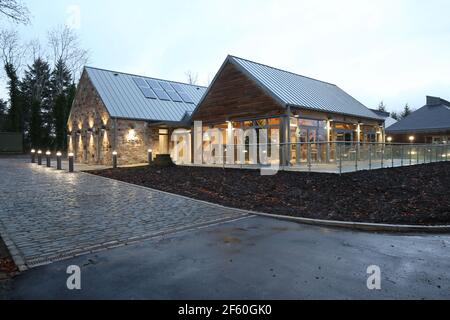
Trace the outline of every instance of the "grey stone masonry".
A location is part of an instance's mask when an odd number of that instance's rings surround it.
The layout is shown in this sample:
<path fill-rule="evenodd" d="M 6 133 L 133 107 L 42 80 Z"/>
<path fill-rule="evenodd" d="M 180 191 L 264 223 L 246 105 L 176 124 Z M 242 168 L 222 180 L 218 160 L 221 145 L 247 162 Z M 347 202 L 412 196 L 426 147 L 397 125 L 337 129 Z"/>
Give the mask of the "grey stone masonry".
<path fill-rule="evenodd" d="M 24 159 L 3 159 L 0 162 L 0 230 L 15 258 L 19 263 L 24 261 L 22 268 L 28 268 L 107 248 L 119 246 L 172 232 L 239 218 L 245 216 L 244 212 L 186 198 L 83 173 L 69 173 L 30 164 Z"/>

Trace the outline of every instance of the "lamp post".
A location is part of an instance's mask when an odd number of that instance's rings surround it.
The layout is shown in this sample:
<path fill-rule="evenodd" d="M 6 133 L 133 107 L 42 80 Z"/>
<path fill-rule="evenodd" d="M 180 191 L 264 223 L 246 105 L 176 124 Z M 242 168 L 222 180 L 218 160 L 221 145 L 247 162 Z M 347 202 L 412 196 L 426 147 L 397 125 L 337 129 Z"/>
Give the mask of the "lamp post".
<path fill-rule="evenodd" d="M 48 168 L 51 167 L 51 153 L 52 152 L 48 151 L 46 153 L 46 165 Z"/>
<path fill-rule="evenodd" d="M 153 153 L 152 149 L 148 149 L 148 163 L 150 166 L 153 162 Z"/>
<path fill-rule="evenodd" d="M 387 136 L 387 142 L 389 143 L 391 152 L 391 166 L 393 169 L 394 165 L 394 152 L 392 143 L 393 139 L 393 138 L 389 136 L 388 138 Z"/>
<path fill-rule="evenodd" d="M 415 139 L 415 137 L 414 136 L 410 136 L 409 138 L 410 144 L 409 152 L 410 156 L 410 165 L 412 165 L 412 151 L 413 153 L 412 149 L 413 151 L 412 145 Z"/>
<path fill-rule="evenodd" d="M 38 165 L 42 165 L 42 151 L 40 150 L 39 149 L 37 153 L 38 155 Z"/>
<path fill-rule="evenodd" d="M 113 157 L 113 169 L 116 169 L 117 167 L 117 151 L 113 151 L 112 155 Z"/>
<path fill-rule="evenodd" d="M 62 165 L 61 160 L 62 154 L 61 152 L 57 152 L 56 154 L 57 158 L 57 170 L 62 170 Z"/>
<path fill-rule="evenodd" d="M 68 154 L 69 164 L 69 172 L 74 172 L 74 153 L 70 153 Z"/>
<path fill-rule="evenodd" d="M 33 165 L 36 161 L 36 151 L 37 150 L 33 149 L 31 151 L 31 163 L 33 163 Z"/>

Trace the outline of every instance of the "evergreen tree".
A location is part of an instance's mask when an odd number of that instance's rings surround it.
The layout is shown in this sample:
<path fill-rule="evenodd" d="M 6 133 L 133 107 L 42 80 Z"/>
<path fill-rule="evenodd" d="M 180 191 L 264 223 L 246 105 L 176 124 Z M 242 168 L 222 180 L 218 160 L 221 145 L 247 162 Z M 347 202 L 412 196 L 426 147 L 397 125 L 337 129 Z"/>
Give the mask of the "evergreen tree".
<path fill-rule="evenodd" d="M 7 128 L 5 126 L 6 121 L 7 117 L 7 103 L 2 99 L 0 99 L 0 132 L 3 131 L 5 131 Z"/>
<path fill-rule="evenodd" d="M 41 58 L 37 58 L 31 66 L 26 70 L 24 78 L 22 82 L 22 90 L 24 97 L 25 103 L 31 107 L 29 122 L 29 129 L 30 141 L 33 147 L 48 147 L 52 146 L 54 135 L 54 124 L 51 105 L 50 67 L 48 63 Z"/>
<path fill-rule="evenodd" d="M 29 126 L 29 141 L 32 147 L 38 148 L 40 147 L 44 147 L 44 139 L 42 127 L 42 121 L 41 106 L 39 100 L 33 100 L 31 106 L 31 112 Z"/>
<path fill-rule="evenodd" d="M 386 106 L 383 101 L 381 101 L 378 107 L 378 110 L 382 112 L 387 112 Z"/>
<path fill-rule="evenodd" d="M 409 106 L 407 102 L 407 104 L 405 106 L 403 111 L 400 116 L 402 120 L 408 116 L 412 113 L 412 111 Z"/>
<path fill-rule="evenodd" d="M 399 119 L 399 117 L 397 113 L 395 112 L 391 112 L 391 116 L 390 114 L 391 118 L 392 118 L 398 121 Z"/>
<path fill-rule="evenodd" d="M 23 132 L 24 128 L 24 114 L 23 101 L 21 96 L 20 85 L 20 81 L 17 75 L 16 68 L 10 63 L 6 63 L 4 68 L 8 79 L 7 86 L 9 94 L 9 102 L 10 106 L 8 114 L 8 130 L 14 132 Z"/>
<path fill-rule="evenodd" d="M 62 59 L 59 59 L 51 76 L 52 94 L 52 108 L 55 130 L 55 146 L 58 150 L 62 150 L 66 149 L 67 143 L 67 123 L 71 105 L 73 100 L 71 93 L 72 87 L 72 80 L 70 72 Z"/>
<path fill-rule="evenodd" d="M 0 98 L 0 116 L 5 116 L 7 113 L 7 104 L 4 100 Z"/>

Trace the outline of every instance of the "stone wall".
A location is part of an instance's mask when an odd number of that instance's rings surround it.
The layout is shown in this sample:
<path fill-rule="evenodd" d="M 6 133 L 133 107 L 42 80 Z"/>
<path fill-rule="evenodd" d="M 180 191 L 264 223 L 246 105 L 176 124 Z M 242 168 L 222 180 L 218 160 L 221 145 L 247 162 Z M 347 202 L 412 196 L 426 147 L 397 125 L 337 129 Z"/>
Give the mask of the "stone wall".
<path fill-rule="evenodd" d="M 155 156 L 159 151 L 159 129 L 155 127 L 150 127 L 146 121 L 119 119 L 115 119 L 111 118 L 101 98 L 89 78 L 88 74 L 84 72 L 81 78 L 68 122 L 68 129 L 70 133 L 69 142 L 69 152 L 73 152 L 77 163 L 92 164 L 112 165 L 112 153 L 114 150 L 118 152 L 118 164 L 122 165 L 146 163 L 148 159 L 147 154 L 147 149 L 153 149 Z"/>

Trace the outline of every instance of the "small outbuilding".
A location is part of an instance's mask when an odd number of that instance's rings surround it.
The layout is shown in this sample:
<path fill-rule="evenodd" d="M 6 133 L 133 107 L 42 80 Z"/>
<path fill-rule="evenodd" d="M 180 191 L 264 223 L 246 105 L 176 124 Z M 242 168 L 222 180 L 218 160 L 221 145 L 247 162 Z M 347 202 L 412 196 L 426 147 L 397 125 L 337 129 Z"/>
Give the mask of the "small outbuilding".
<path fill-rule="evenodd" d="M 438 97 L 427 96 L 426 105 L 411 114 L 407 117 L 396 123 L 386 129 L 387 134 L 392 142 L 401 143 L 405 143 L 416 142 L 414 143 L 440 144 L 447 143 L 450 138 L 450 102 Z"/>
<path fill-rule="evenodd" d="M 152 150 L 152 154 L 168 154 L 171 147 L 170 134 L 174 128 L 190 127 L 190 115 L 205 92 L 205 87 L 112 71 L 89 67 L 85 67 L 77 91 L 68 122 L 68 138 L 69 152 L 73 152 L 78 163 L 111 165 L 112 161 L 112 152 L 117 151 L 120 164 L 134 164 L 145 163 L 148 158 L 148 150 Z"/>

